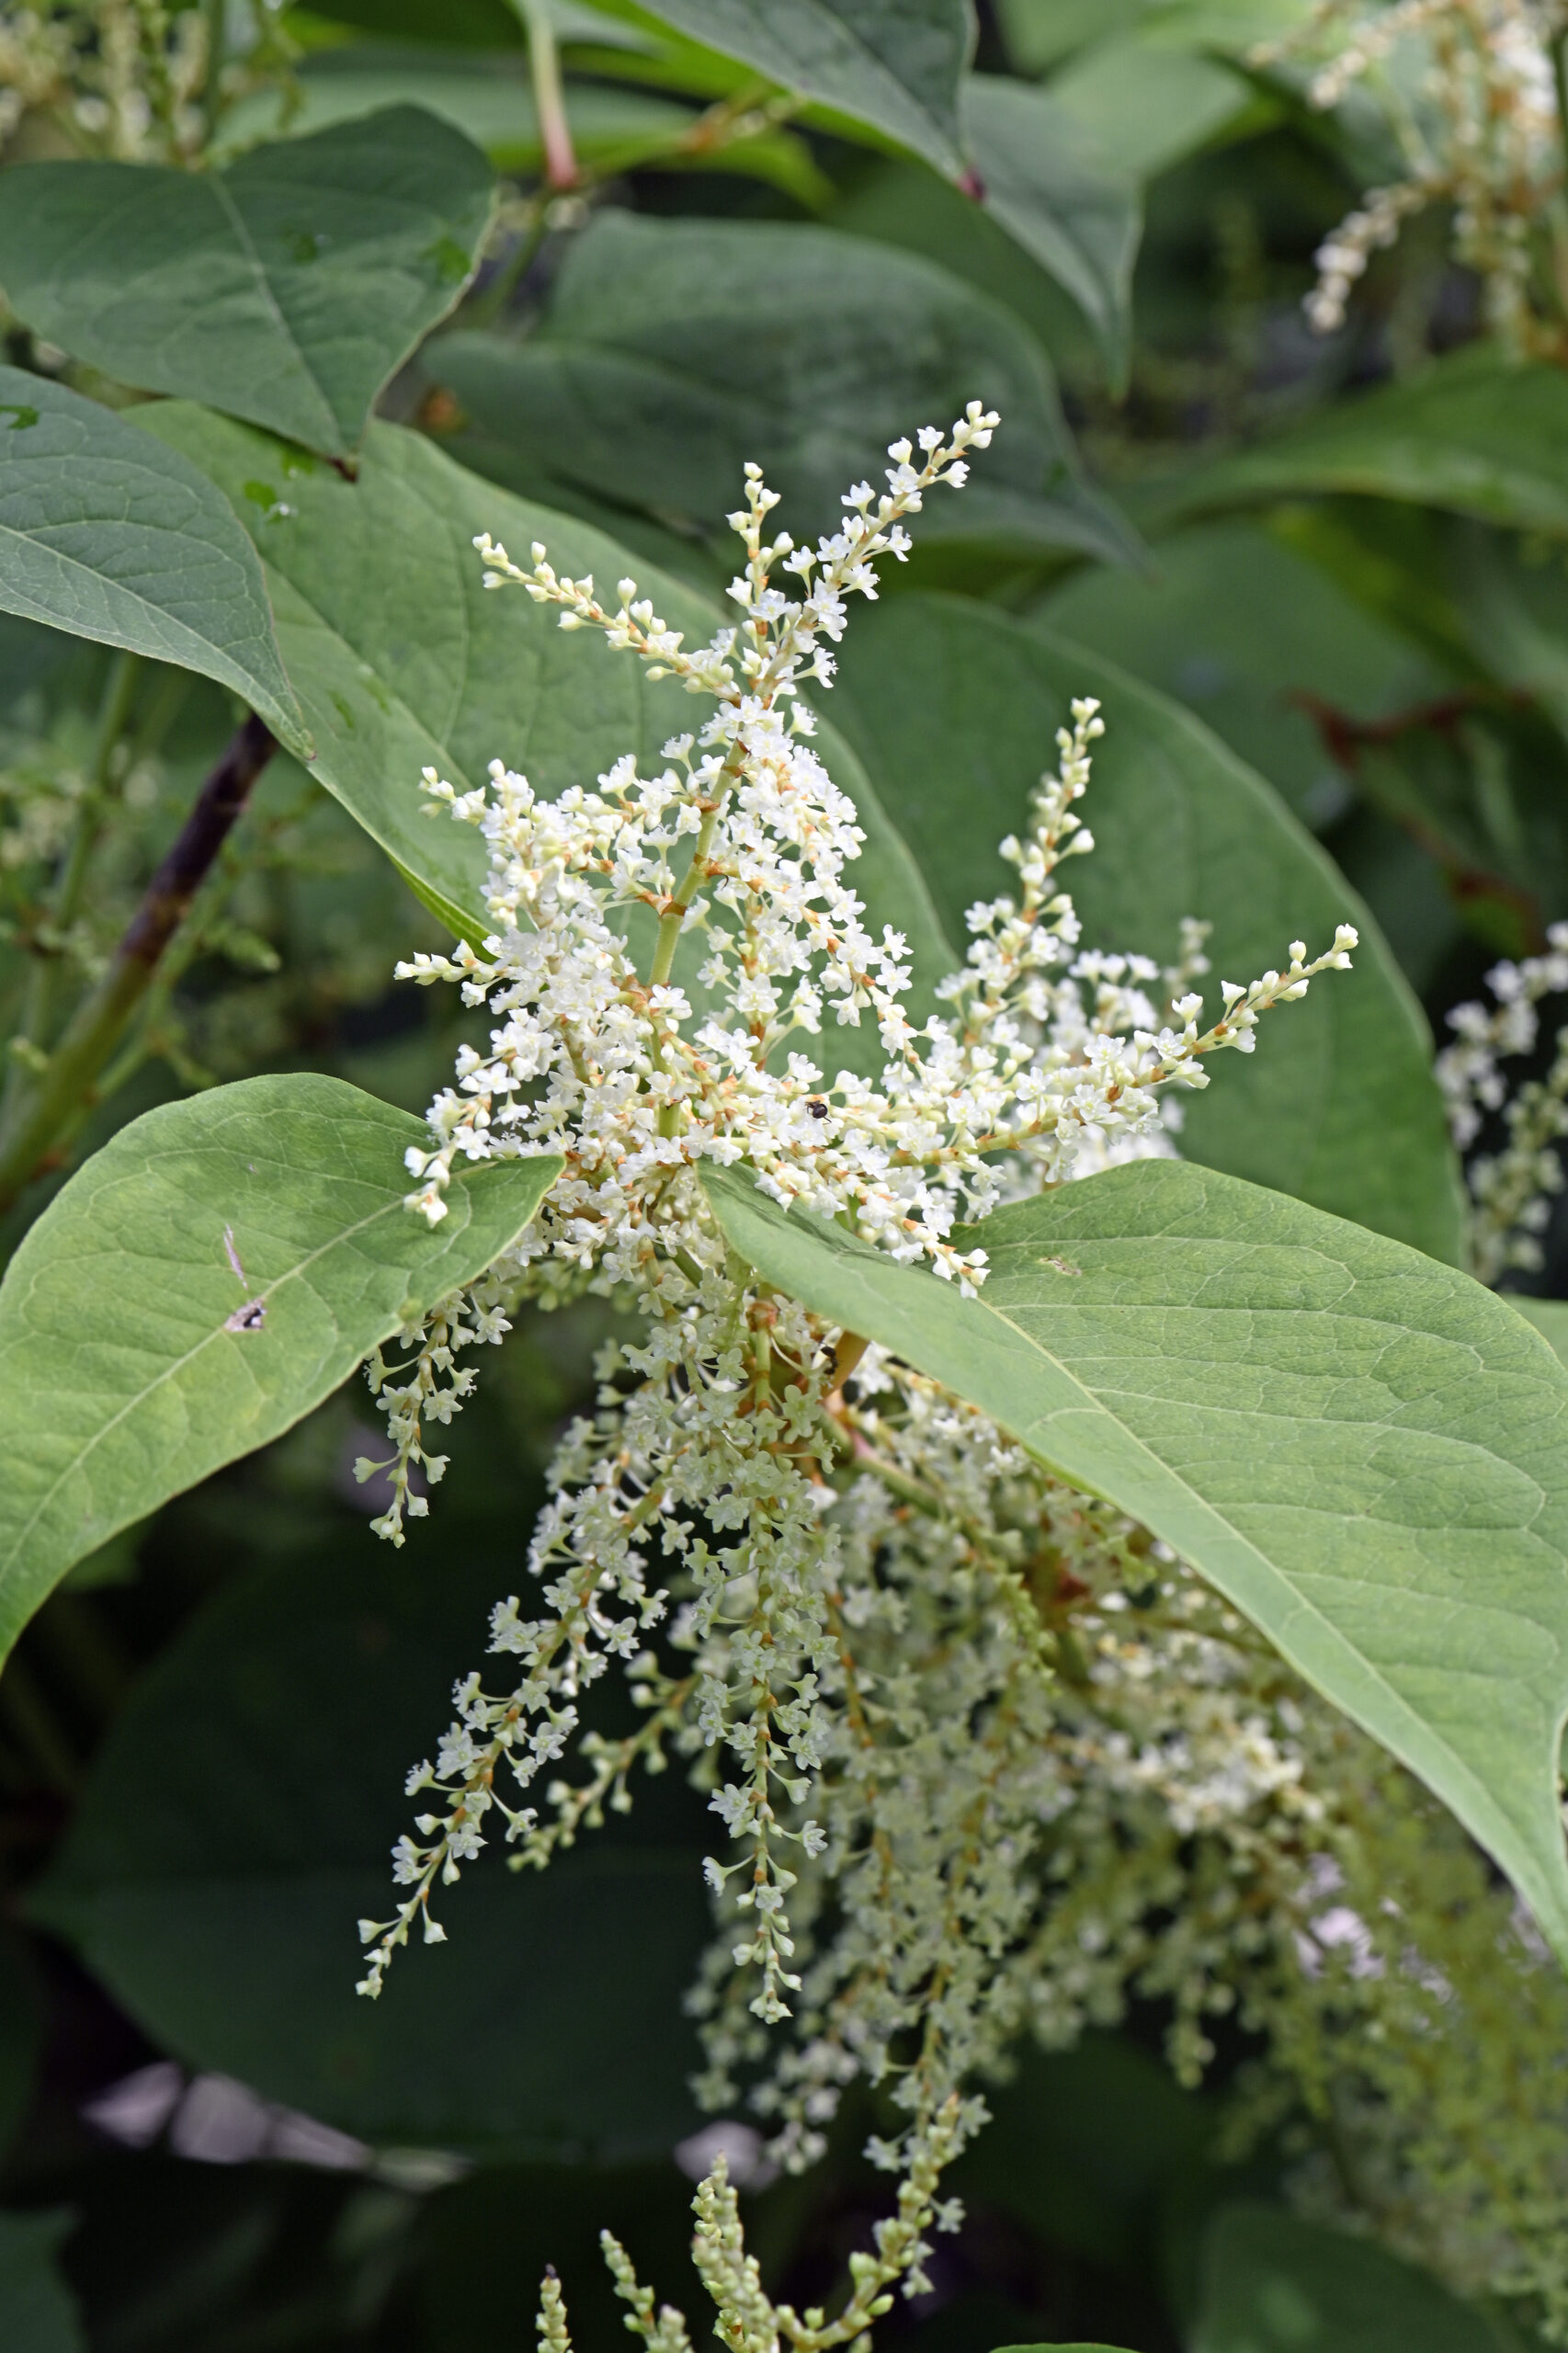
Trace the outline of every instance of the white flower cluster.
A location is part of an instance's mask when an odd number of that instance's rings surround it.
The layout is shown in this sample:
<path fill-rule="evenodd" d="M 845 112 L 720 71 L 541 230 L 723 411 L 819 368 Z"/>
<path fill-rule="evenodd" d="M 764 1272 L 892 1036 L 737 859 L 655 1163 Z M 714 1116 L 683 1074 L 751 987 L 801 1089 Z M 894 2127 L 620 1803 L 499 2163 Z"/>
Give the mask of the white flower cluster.
<path fill-rule="evenodd" d="M 695 1199 L 676 1178 L 702 1159 L 748 1163 L 775 1199 L 848 1219 L 866 1238 L 970 1285 L 983 1270 L 984 1252 L 958 1253 L 947 1238 L 959 1216 L 982 1217 L 1000 1197 L 999 1154 L 1030 1187 L 1068 1177 L 1082 1149 L 1161 1136 L 1161 1090 L 1207 1085 L 1202 1057 L 1224 1045 L 1250 1051 L 1261 1012 L 1301 996 L 1318 972 L 1347 968 L 1351 926 L 1313 963 L 1293 941 L 1289 968 L 1245 985 L 1222 983 L 1221 1017 L 1200 1034 L 1201 995 L 1184 988 L 1202 960 L 1166 975 L 1148 958 L 1075 953 L 1080 926 L 1056 869 L 1094 844 L 1074 812 L 1103 722 L 1087 699 L 1059 734 L 1060 772 L 1041 782 L 1029 838 L 1001 845 L 1021 892 L 971 909 L 968 968 L 937 989 L 954 1009 L 914 1029 L 901 1002 L 912 983 L 905 939 L 886 926 L 873 938 L 844 872 L 863 840 L 853 809 L 812 749 L 802 684 L 830 681 L 848 593 L 876 594 L 875 557 L 906 552 L 902 520 L 937 483 L 961 483 L 967 449 L 985 447 L 996 422 L 974 403 L 947 440 L 927 427 L 917 469 L 908 441 L 892 446 L 888 494 L 854 489 L 842 529 L 811 551 L 763 533 L 775 496 L 749 468 L 746 507 L 733 517 L 747 559 L 731 591 L 744 619 L 693 654 L 624 581 L 613 613 L 597 602 L 592 581 L 558 578 L 539 547 L 527 572 L 485 540 L 489 583 L 514 580 L 562 609 L 562 627 L 592 626 L 717 704 L 699 734 L 665 745 L 669 768 L 644 779 L 629 755 L 586 790 L 542 802 L 525 779 L 494 764 L 491 790 L 462 794 L 427 770 L 426 791 L 484 833 L 492 857 L 486 952 L 416 958 L 400 976 L 460 982 L 466 1001 L 501 1014 L 487 1052 L 470 1050 L 431 1111 L 434 1148 L 410 1150 L 415 1205 L 435 1222 L 456 1157 L 561 1150 L 570 1161 L 527 1248 L 634 1281 L 665 1210 Z M 842 1070 L 832 1079 L 788 1041 L 869 1016 L 889 1057 L 877 1085 Z M 642 905 L 659 918 L 650 973 L 639 974 L 624 937 L 626 912 Z M 682 931 L 700 938 L 702 1012 L 673 974 Z M 779 566 L 806 584 L 794 601 L 771 584 Z M 1160 1011 L 1148 991 L 1173 981 L 1184 989 Z"/>
<path fill-rule="evenodd" d="M 1482 276 L 1491 321 L 1519 351 L 1538 348 L 1539 328 L 1531 305 L 1532 233 L 1562 182 L 1562 130 L 1551 53 L 1565 19 L 1563 0 L 1399 0 L 1367 12 L 1361 0 L 1324 0 L 1298 33 L 1254 51 L 1252 63 L 1265 64 L 1309 52 L 1332 33 L 1341 44 L 1309 84 L 1313 107 L 1335 108 L 1358 83 L 1376 89 L 1406 165 L 1404 178 L 1372 189 L 1317 251 L 1318 282 L 1304 304 L 1312 326 L 1326 334 L 1343 325 L 1347 298 L 1376 248 L 1393 244 L 1404 219 L 1436 202 L 1452 203 L 1456 257 Z M 1415 60 L 1414 72 L 1381 73 L 1398 51 Z"/>
<path fill-rule="evenodd" d="M 0 17 L 0 145 L 9 139 L 28 113 L 55 118 L 73 146 L 131 161 L 187 160 L 201 147 L 207 126 L 199 100 L 208 78 L 209 27 L 202 10 L 167 6 L 165 0 L 41 0 L 41 5 L 6 9 Z"/>
<path fill-rule="evenodd" d="M 988 1425 L 756 1280 L 729 1256 L 697 1175 L 704 1160 L 744 1164 L 774 1199 L 837 1217 L 870 1243 L 971 1287 L 984 1280 L 984 1252 L 953 1243 L 954 1221 L 1130 1152 L 1167 1151 L 1161 1093 L 1204 1084 L 1209 1052 L 1253 1046 L 1260 1016 L 1348 962 L 1353 929 L 1312 962 L 1294 941 L 1286 970 L 1221 986 L 1219 1017 L 1201 1026 L 1202 926 L 1187 926 L 1177 963 L 1085 951 L 1059 868 L 1091 844 L 1076 811 L 1102 722 L 1093 701 L 1075 702 L 1025 836 L 1004 844 L 1018 892 L 971 909 L 969 963 L 938 990 L 942 1013 L 911 1023 L 906 942 L 872 926 L 845 877 L 861 844 L 854 810 L 814 753 L 803 687 L 828 683 L 850 593 L 876 594 L 876 559 L 906 552 L 903 521 L 937 484 L 957 485 L 998 421 L 975 404 L 950 430 L 892 445 L 886 493 L 851 490 L 840 530 L 806 551 L 767 529 L 775 496 L 747 470 L 737 622 L 692 653 L 626 581 L 610 608 L 534 550 L 527 570 L 482 542 L 491 583 L 513 582 L 713 702 L 711 714 L 645 779 L 631 759 L 551 802 L 497 763 L 490 790 L 463 794 L 427 774 L 430 796 L 486 835 L 492 930 L 483 946 L 399 968 L 420 982 L 454 981 L 494 1025 L 431 1108 L 431 1142 L 410 1153 L 413 1210 L 438 1222 L 455 1160 L 558 1152 L 565 1166 L 473 1326 L 451 1302 L 404 1382 L 371 1368 L 393 1407 L 400 1498 L 424 1418 L 454 1411 L 468 1379 L 451 1362 L 462 1336 L 495 1337 L 505 1301 L 596 1290 L 636 1305 L 645 1332 L 600 1353 L 598 1409 L 566 1433 L 530 1550 L 537 1600 L 497 1607 L 490 1648 L 514 1669 L 509 1688 L 467 1679 L 439 1752 L 409 1778 L 428 1804 L 397 1850 L 393 1916 L 363 1923 L 370 1995 L 415 1923 L 439 1940 L 429 1904 L 497 1830 L 533 1866 L 629 1799 L 632 1768 L 687 1756 L 731 1845 L 706 1866 L 725 1929 L 703 1989 L 712 2097 L 763 2063 L 772 2027 L 796 2011 L 796 2035 L 756 2093 L 787 2161 L 809 2161 L 846 2080 L 896 2075 L 909 2126 L 877 2153 L 917 2183 L 984 2115 L 963 2084 L 1029 2005 L 1001 1962 L 1033 1932 L 1037 1855 L 1074 1788 L 1051 1729 L 1078 1651 L 1060 1607 L 1110 1574 L 1140 1533 L 1047 1483 Z M 1193 1823 L 1276 1787 L 1266 1741 L 1188 1774 Z M 873 1021 L 885 1061 L 876 1082 L 808 1060 L 796 1040 Z M 619 1660 L 642 1722 L 619 1741 L 581 1730 L 579 1703 Z M 924 2190 L 892 2269 L 918 2281 Z M 627 936 L 651 915 L 655 938 L 644 973 Z M 589 1769 L 576 1783 L 556 1774 L 573 1745 Z M 1100 1566 L 1075 1583 L 1074 1547 Z M 830 1905 L 841 1927 L 815 1949 Z"/>
<path fill-rule="evenodd" d="M 1540 1002 L 1568 991 L 1568 923 L 1549 926 L 1547 953 L 1520 961 L 1502 961 L 1486 975 L 1494 1004 L 1469 1001 L 1453 1008 L 1448 1017 L 1456 1040 L 1437 1054 L 1435 1069 L 1447 1103 L 1451 1134 L 1462 1153 L 1475 1142 L 1486 1113 L 1502 1114 L 1506 1141 L 1496 1154 L 1477 1154 L 1465 1171 L 1471 1197 L 1471 1262 L 1478 1278 L 1492 1285 L 1509 1268 L 1535 1270 L 1542 1264 L 1538 1237 L 1549 1222 L 1551 1199 L 1564 1186 L 1557 1142 L 1568 1132 L 1568 1027 L 1558 1032 L 1553 1061 L 1543 1078 L 1527 1082 L 1510 1097 L 1501 1062 L 1528 1055 L 1538 1043 Z"/>

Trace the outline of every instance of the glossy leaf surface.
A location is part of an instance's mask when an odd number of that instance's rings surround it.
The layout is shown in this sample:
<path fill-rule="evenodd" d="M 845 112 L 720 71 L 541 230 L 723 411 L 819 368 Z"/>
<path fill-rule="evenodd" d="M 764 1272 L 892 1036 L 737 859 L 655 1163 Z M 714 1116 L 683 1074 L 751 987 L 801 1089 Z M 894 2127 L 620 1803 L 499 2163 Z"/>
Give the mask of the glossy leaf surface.
<path fill-rule="evenodd" d="M 22 1240 L 0 1286 L 0 1371 L 11 1398 L 11 1464 L 0 1499 L 0 1644 L 6 1646 L 70 1564 L 166 1498 L 285 1430 L 335 1389 L 405 1320 L 482 1271 L 526 1226 L 561 1164 L 551 1158 L 489 1165 L 460 1181 L 449 1217 L 434 1230 L 405 1209 L 404 1149 L 425 1137 L 424 1123 L 332 1078 L 304 1074 L 255 1078 L 160 1107 L 124 1128 L 70 1180 Z M 229 1261 L 227 1236 L 245 1272 L 243 1286 Z"/>
<path fill-rule="evenodd" d="M 1119 516 L 1083 478 L 1043 353 L 1011 315 L 930 262 L 831 231 L 765 223 L 656 220 L 607 211 L 570 251 L 540 326 L 524 341 L 482 333 L 454 333 L 428 354 L 430 371 L 453 392 L 476 428 L 472 462 L 493 471 L 487 442 L 504 462 L 530 469 L 543 496 L 551 474 L 709 532 L 722 532 L 747 460 L 761 462 L 798 540 L 836 528 L 843 491 L 861 477 L 881 485 L 887 445 L 929 422 L 944 427 L 976 397 L 1000 410 L 1006 424 L 962 492 L 936 494 L 920 518 L 920 538 L 983 540 L 1027 551 L 1068 546 L 1116 559 L 1134 544 Z"/>
<path fill-rule="evenodd" d="M 831 707 L 914 851 L 943 922 L 957 966 L 967 943 L 964 910 L 1010 887 L 995 845 L 1026 824 L 1031 794 L 1074 695 L 1098 694 L 1108 721 L 1083 811 L 1097 847 L 1066 871 L 1089 947 L 1175 957 L 1183 915 L 1211 921 L 1210 1002 L 1218 1012 L 1217 982 L 1280 968 L 1289 940 L 1301 936 L 1316 954 L 1347 918 L 1364 929 L 1353 972 L 1317 981 L 1305 1002 L 1267 1017 L 1253 1055 L 1215 1055 L 1207 1091 L 1183 1099 L 1182 1151 L 1189 1157 L 1290 1193 L 1453 1261 L 1460 1256 L 1460 1198 L 1424 1019 L 1375 928 L 1340 874 L 1266 785 L 1190 714 L 1086 652 L 970 601 L 910 595 L 854 612 Z"/>
<path fill-rule="evenodd" d="M 483 156 L 458 131 L 422 108 L 401 107 L 250 151 L 219 173 L 105 162 L 49 162 L 21 165 L 0 178 L 0 280 L 17 316 L 75 357 L 137 388 L 200 400 L 335 456 L 358 445 L 375 395 L 404 357 L 455 301 L 471 273 L 490 216 L 492 176 Z"/>
<path fill-rule="evenodd" d="M 1506 1302 L 1455 1270 L 1301 1203 L 1182 1163 L 1149 1161 L 1118 1168 L 998 1212 L 966 1237 L 989 1251 L 991 1273 L 974 1301 L 814 1220 L 783 1214 L 738 1170 L 708 1175 L 710 1196 L 733 1246 L 769 1281 L 844 1326 L 876 1339 L 1008 1428 L 1043 1464 L 1140 1518 L 1246 1614 L 1301 1674 L 1429 1784 L 1514 1881 L 1561 1957 L 1568 1961 L 1568 1876 L 1557 1797 L 1557 1760 L 1568 1699 L 1568 1372 Z"/>
<path fill-rule="evenodd" d="M 254 550 L 222 496 L 196 467 L 108 410 L 33 373 L 0 367 L 0 608 L 32 621 L 203 674 L 239 694 L 283 739 L 303 748 L 300 713 L 278 656 L 265 586 Z"/>

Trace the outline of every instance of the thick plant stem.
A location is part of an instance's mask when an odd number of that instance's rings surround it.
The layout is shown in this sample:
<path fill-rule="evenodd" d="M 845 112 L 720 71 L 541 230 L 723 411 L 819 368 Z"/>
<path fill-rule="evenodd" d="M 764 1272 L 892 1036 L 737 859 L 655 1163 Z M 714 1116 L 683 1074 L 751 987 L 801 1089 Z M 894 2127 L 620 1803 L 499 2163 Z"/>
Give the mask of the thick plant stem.
<path fill-rule="evenodd" d="M 6 1213 L 34 1176 L 43 1173 L 51 1148 L 77 1115 L 149 988 L 158 962 L 184 918 L 276 746 L 270 731 L 252 714 L 243 723 L 206 780 L 180 833 L 156 870 L 106 973 L 77 1008 L 36 1085 L 0 1140 L 0 1214 Z"/>

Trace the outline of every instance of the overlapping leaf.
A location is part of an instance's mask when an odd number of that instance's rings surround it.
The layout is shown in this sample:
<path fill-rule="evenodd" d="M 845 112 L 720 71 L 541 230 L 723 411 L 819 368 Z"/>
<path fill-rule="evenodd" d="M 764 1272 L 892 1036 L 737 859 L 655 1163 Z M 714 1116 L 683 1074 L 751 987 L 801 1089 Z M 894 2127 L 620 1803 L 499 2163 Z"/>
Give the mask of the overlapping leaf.
<path fill-rule="evenodd" d="M 1067 546 L 1118 559 L 1134 545 L 1124 523 L 1083 478 L 1043 353 L 1012 316 L 929 262 L 830 231 L 758 223 L 656 220 L 606 212 L 571 251 L 540 327 L 524 341 L 467 332 L 442 339 L 429 363 L 473 421 L 470 462 L 514 480 L 521 464 L 547 495 L 551 475 L 705 531 L 722 531 L 746 460 L 756 460 L 785 498 L 796 538 L 835 528 L 844 489 L 860 477 L 880 483 L 888 444 L 923 424 L 947 425 L 975 397 L 1001 410 L 1006 426 L 960 497 L 944 492 L 928 501 L 921 535 L 994 542 L 1030 552 Z"/>
<path fill-rule="evenodd" d="M 1424 1021 L 1381 938 L 1342 877 L 1267 788 L 1192 716 L 1086 652 L 971 602 L 909 595 L 856 614 L 843 647 L 833 710 L 914 851 L 960 961 L 968 907 L 1008 887 L 995 844 L 1026 824 L 1030 792 L 1054 756 L 1054 733 L 1074 694 L 1100 696 L 1108 723 L 1084 811 L 1098 847 L 1069 874 L 1089 946 L 1174 957 L 1183 915 L 1212 921 L 1213 977 L 1244 981 L 1278 965 L 1292 937 L 1325 948 L 1341 920 L 1364 928 L 1354 972 L 1317 983 L 1304 1003 L 1268 1017 L 1254 1055 L 1215 1058 L 1207 1092 L 1184 1101 L 1186 1155 L 1278 1188 L 1455 1261 L 1460 1254 L 1459 1191 Z"/>
<path fill-rule="evenodd" d="M 1278 1194 L 1180 1163 L 1149 1161 L 1118 1168 L 998 1212 L 965 1238 L 987 1248 L 991 1272 L 976 1300 L 862 1245 L 837 1227 L 777 1209 L 741 1169 L 707 1175 L 710 1197 L 733 1247 L 768 1281 L 833 1321 L 875 1339 L 996 1420 L 1049 1468 L 1140 1518 L 1247 1615 L 1301 1675 L 1428 1783 L 1512 1879 L 1561 1957 L 1568 1962 L 1568 1876 L 1558 1798 L 1558 1757 L 1568 1703 L 1568 1372 L 1505 1301 L 1418 1253 Z"/>
<path fill-rule="evenodd" d="M 301 714 L 279 660 L 259 563 L 223 497 L 195 466 L 100 405 L 33 373 L 0 367 L 0 608 L 35 622 L 202 673 L 239 694 L 287 743 L 306 748 Z"/>
<path fill-rule="evenodd" d="M 425 1135 L 423 1123 L 335 1079 L 303 1074 L 252 1079 L 153 1109 L 121 1131 L 71 1179 L 25 1236 L 0 1283 L 0 1372 L 9 1401 L 8 1471 L 0 1496 L 0 1649 L 6 1648 L 69 1565 L 169 1496 L 285 1430 L 340 1384 L 402 1323 L 483 1270 L 526 1226 L 561 1164 L 551 1158 L 499 1163 L 469 1172 L 454 1191 L 452 1214 L 434 1231 L 404 1208 L 403 1151 Z"/>
<path fill-rule="evenodd" d="M 200 400 L 335 456 L 357 446 L 375 395 L 398 364 L 454 302 L 472 269 L 491 210 L 491 170 L 459 131 L 422 108 L 401 107 L 250 151 L 222 171 L 201 175 L 165 166 L 55 161 L 19 165 L 0 178 L 0 281 L 16 315 L 76 357 L 136 387 Z"/>

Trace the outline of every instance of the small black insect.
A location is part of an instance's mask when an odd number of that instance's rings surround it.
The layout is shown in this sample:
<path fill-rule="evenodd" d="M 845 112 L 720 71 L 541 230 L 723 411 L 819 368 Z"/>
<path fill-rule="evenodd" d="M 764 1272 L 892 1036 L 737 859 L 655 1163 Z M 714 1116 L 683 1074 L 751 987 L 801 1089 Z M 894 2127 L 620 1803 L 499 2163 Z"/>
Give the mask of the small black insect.
<path fill-rule="evenodd" d="M 811 1116 L 818 1120 L 825 1120 L 829 1115 L 829 1107 L 826 1102 L 819 1098 L 813 1098 L 807 1101 L 806 1108 Z"/>

